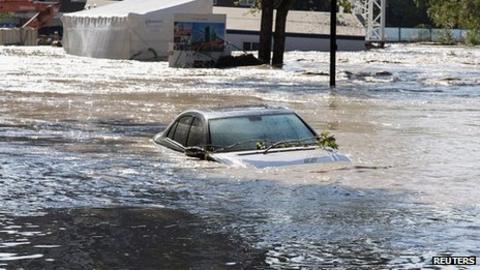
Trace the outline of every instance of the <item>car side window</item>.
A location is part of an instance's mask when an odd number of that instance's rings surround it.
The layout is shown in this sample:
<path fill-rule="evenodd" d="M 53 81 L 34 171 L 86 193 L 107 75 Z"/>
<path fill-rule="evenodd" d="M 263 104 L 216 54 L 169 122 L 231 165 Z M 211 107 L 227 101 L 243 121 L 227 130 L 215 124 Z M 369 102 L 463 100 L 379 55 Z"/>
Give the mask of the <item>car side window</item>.
<path fill-rule="evenodd" d="M 206 144 L 206 140 L 204 130 L 204 126 L 202 122 L 199 118 L 193 118 L 193 119 L 190 130 L 187 143 L 187 146 L 201 146 Z"/>
<path fill-rule="evenodd" d="M 173 123 L 169 131 L 168 132 L 167 137 L 173 140 L 177 125 L 178 125 L 178 121 L 177 121 Z"/>
<path fill-rule="evenodd" d="M 192 119 L 192 117 L 190 116 L 186 116 L 179 119 L 175 131 L 173 135 L 173 140 L 181 144 L 181 145 L 185 145 L 188 135 Z"/>

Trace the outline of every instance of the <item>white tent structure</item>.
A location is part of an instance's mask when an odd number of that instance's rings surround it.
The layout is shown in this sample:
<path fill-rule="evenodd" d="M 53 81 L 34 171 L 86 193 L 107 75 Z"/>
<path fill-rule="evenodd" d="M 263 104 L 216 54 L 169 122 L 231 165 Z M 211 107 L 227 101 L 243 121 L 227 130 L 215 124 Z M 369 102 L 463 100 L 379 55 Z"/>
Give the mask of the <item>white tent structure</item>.
<path fill-rule="evenodd" d="M 69 14 L 65 14 L 62 19 L 64 29 L 63 46 L 67 53 L 75 55 L 99 58 L 122 59 L 133 59 L 146 60 L 156 58 L 167 58 L 169 43 L 173 42 L 174 15 L 179 13 L 186 14 L 212 14 L 212 0 L 125 0 L 120 2 Z"/>

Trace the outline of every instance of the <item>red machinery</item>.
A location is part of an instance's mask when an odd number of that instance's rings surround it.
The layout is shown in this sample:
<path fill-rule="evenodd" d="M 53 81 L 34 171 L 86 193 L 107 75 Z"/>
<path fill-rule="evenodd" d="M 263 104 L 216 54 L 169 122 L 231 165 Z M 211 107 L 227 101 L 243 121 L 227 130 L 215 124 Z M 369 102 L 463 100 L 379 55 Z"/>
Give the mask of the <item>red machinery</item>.
<path fill-rule="evenodd" d="M 28 20 L 22 27 L 26 27 L 39 28 L 48 23 L 59 11 L 60 3 L 56 2 L 46 2 L 30 0 L 0 0 L 0 13 L 35 13 L 35 15 Z"/>

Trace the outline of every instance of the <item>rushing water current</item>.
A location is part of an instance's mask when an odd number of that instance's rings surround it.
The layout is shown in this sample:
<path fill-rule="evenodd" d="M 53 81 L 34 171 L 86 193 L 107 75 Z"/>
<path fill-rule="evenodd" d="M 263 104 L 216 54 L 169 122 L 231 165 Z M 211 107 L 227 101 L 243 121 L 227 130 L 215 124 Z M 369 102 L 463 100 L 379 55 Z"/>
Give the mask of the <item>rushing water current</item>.
<path fill-rule="evenodd" d="M 395 45 L 384 50 L 339 54 L 338 89 L 328 89 L 328 54 L 317 52 L 287 52 L 285 67 L 281 70 L 264 67 L 225 69 L 170 69 L 164 61 L 159 63 L 82 58 L 65 55 L 61 49 L 42 47 L 0 47 L 0 269 L 346 269 L 395 269 L 432 268 L 431 257 L 438 255 L 480 255 L 480 49 L 418 45 Z M 342 151 L 352 159 L 352 165 L 341 169 L 317 167 L 247 170 L 193 159 L 153 145 L 151 138 L 185 108 L 261 104 L 287 106 L 295 110 L 318 131 L 329 130 L 335 135 Z"/>

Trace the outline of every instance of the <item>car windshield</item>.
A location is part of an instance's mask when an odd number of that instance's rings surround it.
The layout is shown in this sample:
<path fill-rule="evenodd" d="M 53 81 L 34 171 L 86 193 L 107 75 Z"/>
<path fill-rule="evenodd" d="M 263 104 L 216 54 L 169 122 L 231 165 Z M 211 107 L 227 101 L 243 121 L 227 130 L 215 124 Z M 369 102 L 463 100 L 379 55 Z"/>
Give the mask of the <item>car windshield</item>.
<path fill-rule="evenodd" d="M 218 119 L 214 119 L 209 121 L 211 143 L 217 151 L 234 151 L 263 149 L 282 141 L 286 141 L 293 142 L 298 140 L 304 143 L 308 140 L 314 141 L 314 134 L 295 113 L 284 114 L 253 116 L 244 116 Z"/>

